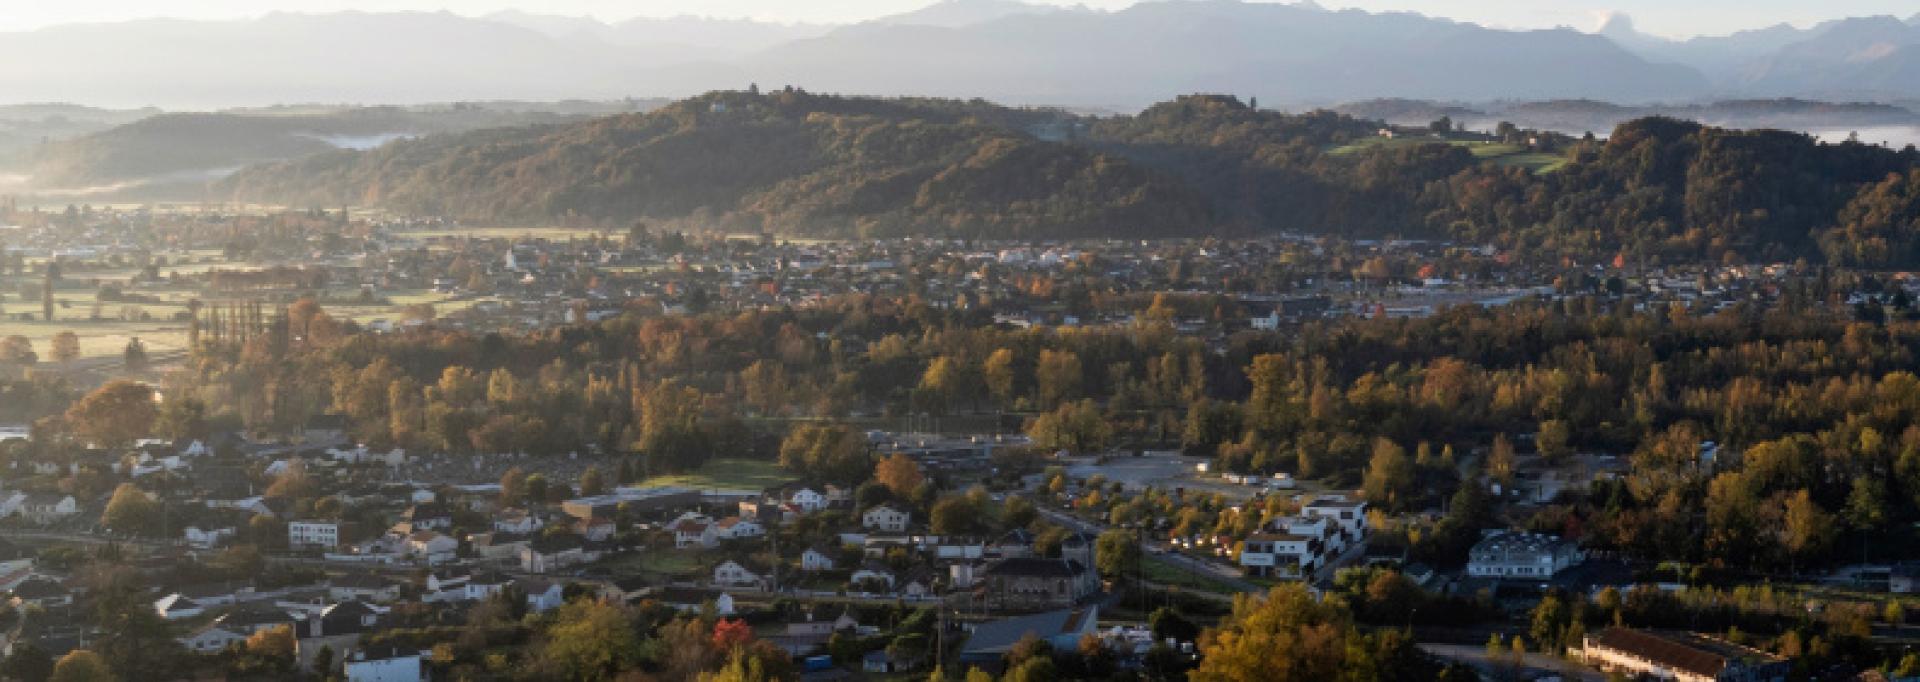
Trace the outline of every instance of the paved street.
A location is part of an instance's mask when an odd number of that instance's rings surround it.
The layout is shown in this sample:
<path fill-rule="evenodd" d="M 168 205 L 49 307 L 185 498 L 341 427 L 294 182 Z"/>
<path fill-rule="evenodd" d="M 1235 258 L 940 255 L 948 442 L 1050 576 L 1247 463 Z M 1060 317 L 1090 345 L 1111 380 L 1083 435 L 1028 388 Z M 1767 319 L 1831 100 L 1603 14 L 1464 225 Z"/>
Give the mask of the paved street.
<path fill-rule="evenodd" d="M 1505 658 L 1495 661 L 1489 661 L 1484 646 L 1422 643 L 1418 646 L 1424 651 L 1435 656 L 1462 662 L 1498 679 L 1507 671 L 1511 670 L 1510 660 Z M 1522 680 L 1536 673 L 1557 673 L 1568 679 L 1583 682 L 1606 682 L 1607 677 L 1598 671 L 1551 655 L 1529 652 L 1522 658 L 1523 668 Z"/>

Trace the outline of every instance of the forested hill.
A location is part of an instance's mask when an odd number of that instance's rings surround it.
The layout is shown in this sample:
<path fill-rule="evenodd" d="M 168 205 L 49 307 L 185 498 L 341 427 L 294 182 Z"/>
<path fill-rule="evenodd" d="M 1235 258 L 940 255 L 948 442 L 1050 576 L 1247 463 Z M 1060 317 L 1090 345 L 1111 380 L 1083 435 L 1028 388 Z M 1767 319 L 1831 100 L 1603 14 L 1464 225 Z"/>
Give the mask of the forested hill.
<path fill-rule="evenodd" d="M 302 205 L 366 204 L 477 221 L 531 222 L 564 219 L 617 223 L 641 217 L 729 229 L 844 236 L 935 234 L 1007 237 L 1090 235 L 1138 236 L 1197 233 L 1212 223 L 1204 198 L 1170 176 L 1082 146 L 1040 140 L 1024 131 L 1063 127 L 1072 117 L 1057 112 L 1006 109 L 978 102 L 856 99 L 779 92 L 767 94 L 713 93 L 645 114 L 617 116 L 579 124 L 496 130 L 399 142 L 366 152 L 338 152 L 246 170 L 221 183 L 219 192 L 236 198 Z"/>
<path fill-rule="evenodd" d="M 1364 236 L 1445 237 L 1509 247 L 1529 256 L 1636 260 L 1806 260 L 1873 267 L 1920 267 L 1920 153 L 1850 143 L 1823 144 L 1796 132 L 1727 130 L 1658 117 L 1629 121 L 1603 142 L 1506 128 L 1494 135 L 1401 130 L 1393 140 L 1379 136 L 1380 123 L 1328 112 L 1283 115 L 1224 96 L 1185 96 L 1130 116 L 1094 119 L 1054 111 L 1003 108 L 979 101 L 844 98 L 781 92 L 768 94 L 714 93 L 656 111 L 568 125 L 484 131 L 399 142 L 366 152 L 339 152 L 246 170 L 222 183 L 217 193 L 234 199 L 304 205 L 368 204 L 479 221 L 529 222 L 567 220 L 616 225 L 641 217 L 699 227 L 829 236 L 929 234 L 1005 238 L 1242 234 L 1279 230 Z"/>

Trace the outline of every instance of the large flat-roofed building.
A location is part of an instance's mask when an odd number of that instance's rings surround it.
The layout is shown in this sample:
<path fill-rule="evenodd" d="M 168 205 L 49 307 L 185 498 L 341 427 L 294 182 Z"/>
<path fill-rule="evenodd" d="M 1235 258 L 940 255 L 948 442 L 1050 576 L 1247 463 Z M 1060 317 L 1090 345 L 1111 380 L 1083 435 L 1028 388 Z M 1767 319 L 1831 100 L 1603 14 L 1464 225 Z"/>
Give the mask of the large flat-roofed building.
<path fill-rule="evenodd" d="M 562 502 L 562 510 L 571 516 L 582 519 L 613 516 L 623 505 L 632 510 L 644 512 L 668 511 L 694 506 L 703 502 L 702 491 L 672 486 L 655 487 L 622 487 L 609 494 L 571 499 Z"/>
<path fill-rule="evenodd" d="M 1789 662 L 1777 656 L 1721 640 L 1695 635 L 1665 636 L 1628 628 L 1612 627 L 1584 638 L 1579 655 L 1585 663 L 1610 673 L 1675 682 L 1783 682 L 1792 668 Z"/>
<path fill-rule="evenodd" d="M 1585 558 L 1574 542 L 1543 534 L 1506 531 L 1493 531 L 1486 534 L 1469 552 L 1468 574 L 1473 577 L 1528 580 L 1547 580 L 1563 570 L 1580 563 Z"/>

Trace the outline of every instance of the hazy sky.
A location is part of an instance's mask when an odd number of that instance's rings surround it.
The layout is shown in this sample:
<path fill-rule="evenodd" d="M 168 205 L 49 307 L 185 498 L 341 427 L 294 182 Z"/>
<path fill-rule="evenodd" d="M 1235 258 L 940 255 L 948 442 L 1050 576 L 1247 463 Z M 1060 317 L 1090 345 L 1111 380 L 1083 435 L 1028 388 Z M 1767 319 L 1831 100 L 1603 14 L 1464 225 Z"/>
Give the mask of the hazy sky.
<path fill-rule="evenodd" d="M 272 10 L 305 12 L 439 10 L 475 15 L 516 7 L 552 14 L 591 15 L 605 20 L 683 14 L 816 22 L 848 22 L 914 9 L 933 0 L 0 0 L 0 31 L 30 29 L 58 23 L 119 20 L 163 16 L 202 19 L 248 18 Z M 1353 7 L 1370 10 L 1405 10 L 1508 28 L 1530 28 L 1566 25 L 1591 31 L 1608 11 L 1626 11 L 1642 31 L 1671 36 L 1718 34 L 1786 21 L 1802 26 L 1825 19 L 1873 14 L 1908 16 L 1920 10 L 1915 0 L 1602 0 L 1320 0 L 1326 7 Z M 1132 4 L 1133 0 L 1038 0 L 1113 9 Z"/>

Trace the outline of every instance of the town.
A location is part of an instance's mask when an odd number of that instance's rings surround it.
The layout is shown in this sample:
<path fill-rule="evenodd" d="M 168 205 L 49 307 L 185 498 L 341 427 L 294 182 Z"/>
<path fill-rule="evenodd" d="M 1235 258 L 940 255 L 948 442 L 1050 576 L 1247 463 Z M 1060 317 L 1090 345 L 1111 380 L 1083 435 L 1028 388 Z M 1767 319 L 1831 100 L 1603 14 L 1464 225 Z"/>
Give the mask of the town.
<path fill-rule="evenodd" d="M 1487 246 L 1323 238 L 1003 243 L 911 239 L 789 243 L 758 235 L 693 237 L 663 230 L 498 229 L 334 211 L 244 212 L 147 208 L 9 208 L 0 271 L 5 321 L 0 439 L 0 588 L 9 591 L 0 674 L 30 679 L 78 653 L 167 674 L 348 679 L 590 679 L 638 668 L 671 680 L 748 666 L 806 679 L 899 679 L 943 673 L 1174 680 L 1231 657 L 1213 633 L 1265 594 L 1345 604 L 1321 615 L 1420 676 L 1460 679 L 1782 679 L 1806 673 L 1920 672 L 1903 598 L 1920 566 L 1899 550 L 1868 552 L 1865 561 L 1822 561 L 1826 548 L 1900 531 L 1852 520 L 1890 492 L 1854 478 L 1843 508 L 1781 491 L 1783 515 L 1742 518 L 1809 446 L 1739 420 L 1683 356 L 1631 372 L 1635 404 L 1590 401 L 1620 358 L 1615 343 L 1652 324 L 1688 324 L 1715 349 L 1741 347 L 1730 320 L 1763 321 L 1787 344 L 1834 339 L 1863 359 L 1890 347 L 1867 330 L 1911 321 L 1914 278 L 1841 275 L 1795 263 L 1685 267 L 1530 262 Z M 1556 326 L 1517 366 L 1499 358 L 1519 346 L 1450 347 L 1456 356 L 1421 359 L 1406 345 L 1499 314 Z M 1757 586 L 1743 567 L 1776 538 L 1801 568 Z M 1835 411 L 1912 391 L 1908 384 L 1825 387 Z M 1891 457 L 1920 438 L 1856 423 L 1863 457 Z M 1659 500 L 1711 480 L 1708 514 L 1691 520 Z M 1743 454 L 1717 445 L 1693 419 L 1718 413 L 1717 433 L 1749 445 Z M 1653 559 L 1704 534 L 1711 539 L 1696 561 Z M 1617 419 L 1644 425 L 1655 437 L 1630 446 Z"/>

